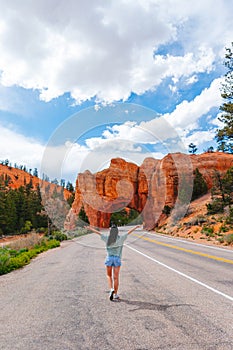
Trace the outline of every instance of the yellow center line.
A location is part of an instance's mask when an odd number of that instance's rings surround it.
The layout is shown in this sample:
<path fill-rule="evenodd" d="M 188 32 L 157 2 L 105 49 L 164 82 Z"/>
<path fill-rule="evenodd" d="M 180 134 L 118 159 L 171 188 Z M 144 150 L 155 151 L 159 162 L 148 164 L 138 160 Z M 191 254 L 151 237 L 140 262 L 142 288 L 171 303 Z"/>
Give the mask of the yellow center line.
<path fill-rule="evenodd" d="M 159 245 L 174 249 L 178 250 L 195 255 L 196 255 L 219 261 L 226 263 L 233 264 L 233 260 L 223 258 L 208 254 L 193 250 L 180 247 L 170 244 L 157 241 L 157 240 L 142 236 L 141 236 L 137 234 L 132 234 L 135 236 L 146 241 L 148 241 L 156 244 Z"/>

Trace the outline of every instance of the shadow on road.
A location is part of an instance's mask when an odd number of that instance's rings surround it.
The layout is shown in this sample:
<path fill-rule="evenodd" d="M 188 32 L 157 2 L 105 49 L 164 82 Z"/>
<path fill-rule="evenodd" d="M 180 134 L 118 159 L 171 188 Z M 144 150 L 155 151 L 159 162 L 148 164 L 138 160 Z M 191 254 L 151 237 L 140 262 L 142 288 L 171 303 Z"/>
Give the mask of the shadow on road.
<path fill-rule="evenodd" d="M 156 304 L 148 302 L 136 301 L 124 299 L 120 299 L 119 302 L 123 303 L 122 302 L 127 304 L 128 305 L 136 306 L 137 307 L 128 311 L 146 310 L 150 310 L 165 311 L 169 308 L 183 306 L 191 306 L 188 304 Z"/>

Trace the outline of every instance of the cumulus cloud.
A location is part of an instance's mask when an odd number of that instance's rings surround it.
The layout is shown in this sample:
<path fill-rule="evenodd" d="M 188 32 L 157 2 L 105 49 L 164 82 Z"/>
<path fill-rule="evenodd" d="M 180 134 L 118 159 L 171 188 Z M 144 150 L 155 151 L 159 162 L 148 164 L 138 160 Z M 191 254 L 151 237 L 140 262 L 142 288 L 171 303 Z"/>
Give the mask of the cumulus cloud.
<path fill-rule="evenodd" d="M 193 3 L 176 0 L 160 1 L 162 0 L 95 1 L 91 0 L 83 1 L 70 0 L 66 1 L 46 0 L 37 1 L 27 0 L 10 2 L 6 0 L 2 0 L 0 6 L 0 58 L 1 84 L 5 86 L 19 85 L 26 88 L 39 89 L 41 100 L 48 101 L 69 91 L 77 103 L 94 98 L 98 101 L 126 100 L 132 92 L 142 95 L 145 91 L 152 90 L 166 77 L 173 77 L 177 79 L 183 76 L 189 78 L 198 73 L 210 71 L 224 46 L 232 40 L 231 21 L 232 6 L 227 0 L 218 2 L 213 6 L 211 0 L 202 1 L 198 0 Z M 183 47 L 183 54 L 177 55 L 169 54 L 165 56 L 156 53 L 160 46 L 178 42 Z M 212 22 L 208 18 L 214 18 L 214 27 Z"/>
<path fill-rule="evenodd" d="M 198 0 L 194 2 L 175 0 L 121 0 L 117 1 L 91 0 L 60 0 L 40 1 L 28 0 L 11 2 L 4 0 L 0 1 L 0 110 L 24 115 L 25 102 L 9 88 L 18 86 L 39 91 L 41 100 L 48 101 L 69 92 L 77 104 L 93 98 L 104 104 L 95 106 L 95 110 L 100 112 L 105 104 L 117 100 L 126 100 L 132 92 L 141 95 L 148 91 L 153 91 L 165 78 L 170 78 L 168 88 L 174 94 L 178 92 L 179 82 L 189 86 L 197 81 L 200 73 L 207 73 L 214 70 L 219 59 L 221 66 L 225 48 L 232 40 L 232 20 L 233 4 L 227 0 L 218 1 L 213 4 L 212 0 Z M 194 132 L 199 126 L 200 118 L 210 112 L 211 108 L 220 106 L 222 102 L 219 91 L 220 78 L 216 80 L 191 101 L 183 101 L 171 112 L 149 121 L 131 121 L 107 127 L 101 136 L 88 138 L 85 145 L 63 143 L 50 149 L 39 141 L 22 135 L 14 130 L 0 125 L 1 141 L 1 159 L 9 158 L 12 163 L 24 164 L 39 168 L 43 160 L 44 149 L 53 155 L 46 164 L 42 164 L 50 177 L 75 178 L 78 171 L 88 169 L 96 171 L 106 167 L 112 157 L 121 156 L 127 160 L 140 164 L 146 156 L 154 156 L 160 158 L 164 155 L 163 150 L 181 150 L 191 142 L 198 145 L 214 138 L 214 129 L 222 124 L 216 119 L 207 121 L 211 124 L 209 131 L 199 130 Z M 124 115 L 130 119 L 127 108 Z M 56 161 L 60 160 L 58 170 Z"/>
<path fill-rule="evenodd" d="M 28 165 L 32 168 L 39 168 L 42 156 L 44 150 L 44 146 L 38 141 L 32 138 L 26 137 L 15 130 L 8 127 L 7 128 L 1 125 L 0 124 L 1 144 L 1 160 L 9 159 L 13 167 L 15 162 L 18 165 L 24 165 L 28 166 Z"/>
<path fill-rule="evenodd" d="M 198 80 L 198 79 L 197 75 L 194 75 L 192 76 L 186 80 L 186 84 L 189 85 L 190 85 L 197 82 Z"/>
<path fill-rule="evenodd" d="M 207 131 L 198 131 L 187 137 L 183 138 L 183 142 L 186 144 L 187 148 L 189 144 L 192 143 L 198 146 L 211 141 L 212 142 L 213 142 L 215 135 L 215 130 L 209 130 Z"/>
<path fill-rule="evenodd" d="M 123 124 L 109 127 L 104 131 L 101 138 L 94 138 L 87 141 L 88 146 L 92 148 L 92 147 L 109 140 L 125 139 L 131 142 L 143 144 L 150 144 L 156 146 L 160 145 L 169 152 L 176 151 L 185 151 L 190 141 L 199 145 L 200 144 L 213 140 L 216 127 L 220 125 L 218 119 L 211 120 L 210 116 L 206 118 L 209 125 L 209 131 L 197 131 L 201 117 L 207 114 L 212 108 L 220 107 L 222 100 L 219 89 L 222 79 L 218 78 L 213 81 L 208 88 L 205 89 L 191 101 L 184 101 L 177 105 L 174 111 L 157 117 L 149 121 L 143 121 L 138 124 L 132 121 L 128 121 Z"/>
<path fill-rule="evenodd" d="M 205 88 L 201 93 L 201 94 L 196 96 L 193 100 L 189 102 L 185 100 L 180 104 L 176 106 L 175 110 L 171 113 L 164 115 L 166 119 L 172 126 L 178 130 L 178 128 L 188 128 L 188 129 L 192 128 L 194 123 L 203 115 L 209 112 L 211 108 L 221 106 L 222 100 L 219 90 L 222 79 L 219 78 L 214 80 L 211 84 L 209 88 Z"/>
<path fill-rule="evenodd" d="M 92 171 L 98 171 L 108 164 L 111 158 L 120 156 L 138 164 L 147 156 L 160 156 L 173 151 L 184 151 L 190 142 L 200 145 L 201 143 L 208 142 L 214 139 L 214 131 L 219 124 L 218 118 L 211 120 L 208 116 L 206 121 L 210 123 L 209 131 L 197 131 L 199 123 L 201 117 L 206 114 L 214 107 L 218 107 L 222 101 L 219 92 L 219 85 L 222 79 L 216 79 L 211 83 L 210 87 L 205 89 L 190 102 L 184 101 L 176 106 L 175 110 L 171 113 L 159 116 L 149 121 L 143 121 L 138 123 L 135 121 L 127 121 L 122 124 L 115 124 L 111 126 L 107 126 L 100 137 L 93 137 L 86 139 L 85 144 L 81 145 L 74 143 L 64 142 L 60 145 L 56 146 L 47 146 L 32 138 L 26 137 L 12 129 L 0 125 L 1 141 L 1 159 L 8 159 L 13 163 L 30 165 L 31 168 L 36 167 L 40 169 L 42 163 L 43 172 L 47 174 L 52 178 L 75 178 L 78 172 L 88 169 Z M 45 149 L 48 156 L 45 164 L 43 161 L 43 156 Z M 127 120 L 129 112 L 127 108 L 125 115 Z"/>
<path fill-rule="evenodd" d="M 74 181 L 82 163 L 90 150 L 86 147 L 75 144 L 69 144 L 68 142 L 64 144 L 55 146 L 54 147 L 48 146 L 35 139 L 25 136 L 14 129 L 0 125 L 1 143 L 1 160 L 9 160 L 12 166 L 16 164 L 26 166 L 28 170 L 36 168 L 38 169 L 40 177 L 44 174 L 48 175 L 50 179 L 58 178 L 59 179 L 63 178 Z M 58 161 L 62 156 L 61 163 L 60 161 L 61 166 L 57 167 Z M 46 152 L 46 157 L 44 156 Z"/>
<path fill-rule="evenodd" d="M 221 118 L 222 113 L 218 113 L 216 117 L 217 118 L 215 118 L 209 122 L 211 122 L 211 124 L 213 124 L 216 128 L 216 125 L 218 129 L 219 127 L 219 129 L 224 127 L 224 123 L 220 120 Z"/>

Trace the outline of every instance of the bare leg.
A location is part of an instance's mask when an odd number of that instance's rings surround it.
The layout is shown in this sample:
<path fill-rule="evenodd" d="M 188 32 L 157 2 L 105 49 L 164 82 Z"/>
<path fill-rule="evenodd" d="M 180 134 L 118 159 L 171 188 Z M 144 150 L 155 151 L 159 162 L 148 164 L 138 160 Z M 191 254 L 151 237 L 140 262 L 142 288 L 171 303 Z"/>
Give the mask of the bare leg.
<path fill-rule="evenodd" d="M 112 268 L 114 269 L 114 290 L 115 294 L 117 294 L 119 285 L 119 280 L 120 266 Z"/>
<path fill-rule="evenodd" d="M 108 283 L 109 289 L 112 289 L 112 266 L 106 266 L 106 270 Z"/>

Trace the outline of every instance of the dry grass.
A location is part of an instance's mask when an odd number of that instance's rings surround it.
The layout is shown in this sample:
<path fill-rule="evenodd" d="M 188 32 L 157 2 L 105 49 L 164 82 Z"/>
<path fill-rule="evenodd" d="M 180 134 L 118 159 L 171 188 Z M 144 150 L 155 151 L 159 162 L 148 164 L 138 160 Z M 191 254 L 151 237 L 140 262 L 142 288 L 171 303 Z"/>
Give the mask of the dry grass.
<path fill-rule="evenodd" d="M 6 245 L 12 249 L 19 250 L 25 248 L 29 248 L 27 249 L 33 248 L 36 244 L 40 244 L 44 237 L 36 233 L 32 233 L 26 236 L 20 236 L 18 239 L 11 242 Z"/>

